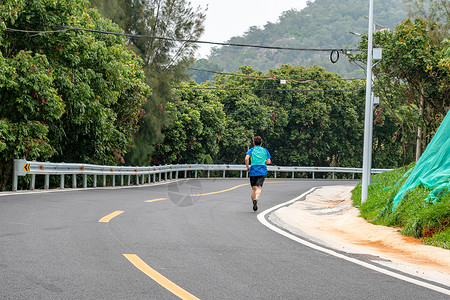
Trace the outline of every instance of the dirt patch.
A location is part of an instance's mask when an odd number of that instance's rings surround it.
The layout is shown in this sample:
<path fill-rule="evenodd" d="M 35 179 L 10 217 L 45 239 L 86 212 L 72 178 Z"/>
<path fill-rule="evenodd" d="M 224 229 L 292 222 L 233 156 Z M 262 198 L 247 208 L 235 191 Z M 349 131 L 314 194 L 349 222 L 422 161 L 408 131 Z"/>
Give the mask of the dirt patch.
<path fill-rule="evenodd" d="M 418 239 L 401 235 L 398 228 L 394 228 L 371 224 L 359 216 L 359 209 L 352 207 L 351 194 L 352 186 L 332 186 L 321 188 L 308 195 L 304 201 L 298 201 L 291 205 L 277 210 L 274 214 L 279 219 L 290 226 L 299 230 L 312 240 L 338 250 L 358 255 L 377 257 L 391 267 L 447 285 L 450 283 L 450 251 L 441 248 L 425 245 Z"/>

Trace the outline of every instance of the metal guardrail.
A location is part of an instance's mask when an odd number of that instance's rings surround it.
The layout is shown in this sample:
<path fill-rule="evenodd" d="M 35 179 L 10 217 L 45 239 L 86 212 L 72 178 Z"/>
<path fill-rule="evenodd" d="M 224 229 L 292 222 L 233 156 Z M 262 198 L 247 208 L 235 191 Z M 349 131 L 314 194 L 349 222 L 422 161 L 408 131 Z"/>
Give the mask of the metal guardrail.
<path fill-rule="evenodd" d="M 93 176 L 93 180 L 92 187 L 97 187 L 97 176 L 103 176 L 102 186 L 107 186 L 107 176 L 111 177 L 111 185 L 116 187 L 116 178 L 118 175 L 121 186 L 125 185 L 125 175 L 127 180 L 126 185 L 131 185 L 131 177 L 135 176 L 134 185 L 145 184 L 145 175 L 148 183 L 171 179 L 178 179 L 180 172 L 184 172 L 183 178 L 188 178 L 188 171 L 194 171 L 194 178 L 198 177 L 198 171 L 207 171 L 207 177 L 209 178 L 212 171 L 222 171 L 225 179 L 227 171 L 240 171 L 240 178 L 248 176 L 245 165 L 230 165 L 184 164 L 141 167 L 121 166 L 112 166 L 72 163 L 59 163 L 41 162 L 22 160 L 14 160 L 13 186 L 12 190 L 17 192 L 18 186 L 18 176 L 24 176 L 31 175 L 30 186 L 30 190 L 35 190 L 35 181 L 36 175 L 44 175 L 44 189 L 50 189 L 50 175 L 60 175 L 60 189 L 65 189 L 65 175 L 72 175 L 72 188 L 77 188 L 77 175 L 83 175 L 83 188 L 88 188 L 88 175 Z M 362 168 L 324 167 L 308 167 L 278 166 L 268 165 L 268 171 L 273 173 L 275 179 L 278 172 L 292 173 L 292 178 L 295 178 L 295 173 L 311 173 L 314 180 L 316 173 L 331 173 L 334 180 L 335 173 L 351 173 L 354 180 L 355 174 L 362 173 Z M 392 169 L 371 169 L 373 174 L 391 170 Z"/>

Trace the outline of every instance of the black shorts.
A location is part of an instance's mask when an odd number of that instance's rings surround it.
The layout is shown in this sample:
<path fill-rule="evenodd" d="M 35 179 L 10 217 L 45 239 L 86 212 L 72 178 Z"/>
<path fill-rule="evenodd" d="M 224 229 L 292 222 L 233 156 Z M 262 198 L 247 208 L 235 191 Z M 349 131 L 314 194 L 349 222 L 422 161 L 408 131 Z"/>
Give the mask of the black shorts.
<path fill-rule="evenodd" d="M 252 187 L 255 186 L 261 186 L 262 188 L 265 178 L 264 174 L 263 176 L 250 176 L 250 183 Z"/>

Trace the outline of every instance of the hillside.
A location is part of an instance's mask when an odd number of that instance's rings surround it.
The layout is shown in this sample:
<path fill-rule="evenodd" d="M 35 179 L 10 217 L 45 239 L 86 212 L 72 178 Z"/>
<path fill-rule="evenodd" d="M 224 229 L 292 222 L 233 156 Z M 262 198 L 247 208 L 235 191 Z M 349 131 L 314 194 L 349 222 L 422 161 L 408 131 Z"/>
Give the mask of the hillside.
<path fill-rule="evenodd" d="M 308 3 L 307 7 L 299 11 L 295 10 L 290 10 L 283 13 L 276 23 L 268 23 L 262 28 L 252 27 L 241 36 L 232 37 L 228 42 L 232 43 L 301 48 L 342 48 L 346 46 L 353 47 L 360 40 L 359 36 L 349 33 L 349 31 L 366 34 L 368 27 L 368 8 L 369 4 L 367 0 L 316 0 Z M 213 48 L 208 59 L 201 60 L 196 63 L 195 68 L 229 72 L 236 71 L 241 65 L 249 65 L 258 70 L 266 71 L 272 68 L 276 68 L 283 64 L 308 66 L 315 65 L 323 66 L 327 71 L 336 72 L 347 78 L 360 78 L 365 76 L 363 70 L 356 66 L 351 65 L 342 54 L 336 64 L 331 63 L 329 57 L 330 53 L 324 52 L 310 52 L 300 51 L 260 49 L 224 46 Z M 391 29 L 398 23 L 406 17 L 407 10 L 401 0 L 380 0 L 374 2 L 374 19 L 376 23 Z M 204 72 L 197 71 L 193 73 L 197 81 L 202 81 L 206 79 Z"/>

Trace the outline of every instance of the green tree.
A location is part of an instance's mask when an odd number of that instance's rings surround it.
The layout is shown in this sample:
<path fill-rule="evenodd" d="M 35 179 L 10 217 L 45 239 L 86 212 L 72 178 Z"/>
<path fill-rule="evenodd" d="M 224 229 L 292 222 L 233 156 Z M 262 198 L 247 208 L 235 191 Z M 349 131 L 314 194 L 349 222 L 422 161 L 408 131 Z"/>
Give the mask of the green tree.
<path fill-rule="evenodd" d="M 157 145 L 157 149 L 153 157 L 153 163 L 157 164 L 170 163 L 212 163 L 217 160 L 219 152 L 219 143 L 222 137 L 224 131 L 225 115 L 222 104 L 217 96 L 212 92 L 199 89 L 202 87 L 192 82 L 182 84 L 175 92 L 177 96 L 176 100 L 171 101 L 167 103 L 167 118 L 172 121 L 163 131 L 164 140 Z"/>
<path fill-rule="evenodd" d="M 277 69 L 272 69 L 267 73 L 256 71 L 249 67 L 240 67 L 241 72 L 233 75 L 220 75 L 215 83 L 217 87 L 227 90 L 219 92 L 227 117 L 227 125 L 221 149 L 221 159 L 227 162 L 242 162 L 243 153 L 251 146 L 251 136 L 261 135 L 266 146 L 271 152 L 275 164 L 284 165 L 328 166 L 352 166 L 359 165 L 361 161 L 362 135 L 361 115 L 362 99 L 358 93 L 350 92 L 352 87 L 337 74 L 326 72 L 323 68 L 315 66 L 309 68 L 284 65 Z M 286 84 L 281 84 L 280 79 L 286 80 Z"/>
<path fill-rule="evenodd" d="M 7 182 L 11 179 L 14 158 L 38 159 L 47 159 L 55 152 L 50 143 L 48 137 L 48 124 L 57 121 L 63 113 L 64 105 L 62 100 L 53 84 L 54 80 L 54 73 L 45 56 L 38 54 L 33 54 L 29 51 L 20 51 L 11 58 L 4 58 L 0 52 L 0 174 L 0 190 L 5 190 Z"/>
<path fill-rule="evenodd" d="M 8 163 L 14 158 L 47 159 L 54 153 L 52 159 L 56 161 L 98 163 L 116 163 L 121 162 L 134 132 L 149 90 L 144 81 L 142 63 L 133 52 L 126 49 L 125 38 L 116 36 L 79 31 L 71 31 L 40 33 L 30 32 L 5 31 L 5 27 L 29 31 L 51 31 L 55 28 L 43 24 L 53 24 L 120 32 L 119 27 L 111 22 L 102 18 L 95 10 L 88 8 L 89 2 L 82 0 L 17 1 L 9 0 L 0 5 L 0 19 L 3 29 L 0 33 L 2 62 L 2 72 L 0 117 L 3 121 L 2 132 L 6 132 L 4 126 L 19 133 L 15 136 L 8 133 L 2 140 L 7 141 Z M 23 150 L 18 150 L 20 143 L 27 143 Z M 28 132 L 26 126 L 33 127 Z"/>
<path fill-rule="evenodd" d="M 149 39 L 133 38 L 129 39 L 129 45 L 144 61 L 144 69 L 146 76 L 146 81 L 152 89 L 151 99 L 144 106 L 145 114 L 140 126 L 139 132 L 135 135 L 135 146 L 128 157 L 129 163 L 142 165 L 150 163 L 152 154 L 155 149 L 155 145 L 162 141 L 163 137 L 161 133 L 165 125 L 171 126 L 164 119 L 165 102 L 173 100 L 175 96 L 172 92 L 172 84 L 188 79 L 187 74 L 187 68 L 193 63 L 195 51 L 198 46 L 191 42 L 179 42 L 175 40 L 197 40 L 204 31 L 203 22 L 205 18 L 204 11 L 199 7 L 194 9 L 187 0 L 149 0 L 145 1 L 133 0 L 114 0 L 111 8 L 108 0 L 97 0 L 92 3 L 97 6 L 105 17 L 111 18 L 116 22 L 128 33 L 157 37 L 162 37 L 168 39 Z"/>
<path fill-rule="evenodd" d="M 421 19 L 411 20 L 407 19 L 397 26 L 394 31 L 377 32 L 374 36 L 374 47 L 383 47 L 383 58 L 373 71 L 376 77 L 375 91 L 382 96 L 384 111 L 397 120 L 397 125 L 401 132 L 396 129 L 394 138 L 399 137 L 404 144 L 403 151 L 412 151 L 416 153 L 416 160 L 421 156 L 422 148 L 427 145 L 450 106 L 449 99 L 450 74 L 446 59 L 445 43 L 441 40 L 436 40 L 432 33 L 434 25 Z M 361 61 L 366 61 L 366 52 L 362 53 L 352 58 Z M 363 36 L 360 46 L 361 49 L 367 48 L 367 36 Z M 416 147 L 415 152 L 412 147 L 415 142 Z"/>

